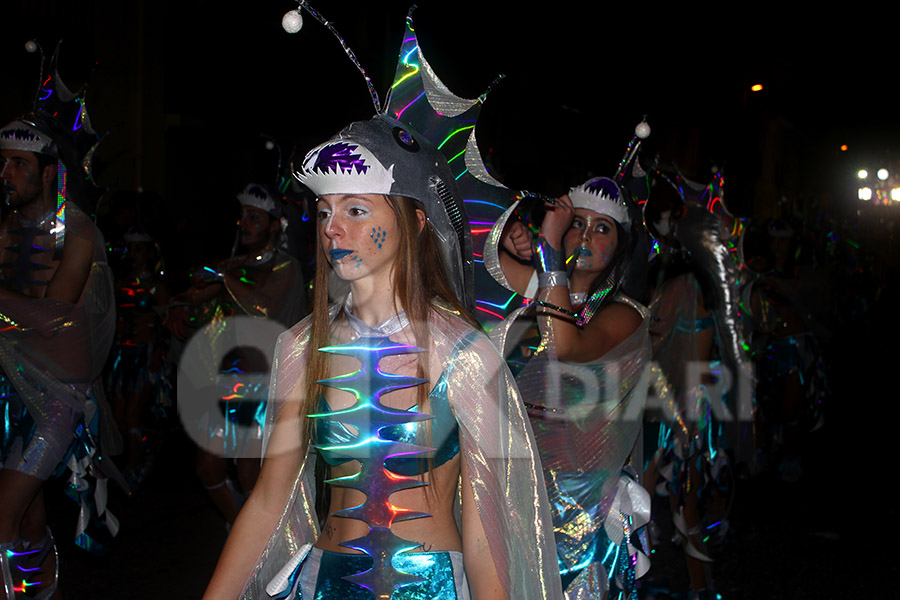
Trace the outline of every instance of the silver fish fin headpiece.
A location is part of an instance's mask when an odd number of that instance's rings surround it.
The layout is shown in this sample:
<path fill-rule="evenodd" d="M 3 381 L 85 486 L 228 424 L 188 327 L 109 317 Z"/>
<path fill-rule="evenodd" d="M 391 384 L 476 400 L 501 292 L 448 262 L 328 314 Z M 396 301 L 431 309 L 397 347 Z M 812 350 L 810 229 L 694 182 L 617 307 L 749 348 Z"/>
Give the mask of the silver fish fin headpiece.
<path fill-rule="evenodd" d="M 464 99 L 453 94 L 440 80 L 421 52 L 412 22 L 412 9 L 407 16 L 406 30 L 393 83 L 383 107 L 365 70 L 331 23 L 301 0 L 298 9 L 287 14 L 283 22 L 294 23 L 302 8 L 335 34 L 346 53 L 363 75 L 373 100 L 377 114 L 372 120 L 353 123 L 331 139 L 310 151 L 294 175 L 317 195 L 336 193 L 373 193 L 405 196 L 420 201 L 440 240 L 445 267 L 460 300 L 470 309 L 475 309 L 475 273 L 470 219 L 464 201 L 486 197 L 498 190 L 507 205 L 514 195 L 490 176 L 480 157 L 474 131 L 481 105 L 487 92 L 475 99 Z"/>

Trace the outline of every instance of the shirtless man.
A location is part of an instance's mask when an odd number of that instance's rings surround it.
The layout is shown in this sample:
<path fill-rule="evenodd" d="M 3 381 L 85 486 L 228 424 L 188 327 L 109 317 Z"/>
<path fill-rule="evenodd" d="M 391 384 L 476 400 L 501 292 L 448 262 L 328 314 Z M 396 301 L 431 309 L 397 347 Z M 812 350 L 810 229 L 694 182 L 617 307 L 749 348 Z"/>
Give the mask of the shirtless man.
<path fill-rule="evenodd" d="M 115 327 L 110 271 L 106 264 L 103 238 L 89 218 L 59 192 L 59 180 L 66 177 L 57 160 L 57 142 L 39 119 L 23 118 L 0 129 L 0 175 L 4 213 L 0 228 L 0 366 L 0 410 L 10 417 L 0 434 L 0 562 L 0 599 L 12 599 L 16 592 L 34 595 L 37 588 L 48 598 L 56 586 L 54 545 L 47 526 L 41 486 L 67 458 L 86 408 L 96 401 L 91 389 L 108 353 Z M 30 573 L 23 570 L 37 567 L 42 570 Z"/>

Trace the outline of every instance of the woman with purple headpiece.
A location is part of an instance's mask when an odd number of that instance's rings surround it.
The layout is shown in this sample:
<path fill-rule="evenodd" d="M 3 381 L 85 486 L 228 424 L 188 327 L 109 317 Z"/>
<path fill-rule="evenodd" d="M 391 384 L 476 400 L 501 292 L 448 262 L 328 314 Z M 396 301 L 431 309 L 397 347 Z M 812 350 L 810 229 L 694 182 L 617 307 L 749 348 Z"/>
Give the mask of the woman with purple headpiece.
<path fill-rule="evenodd" d="M 622 591 L 631 598 L 635 579 L 645 572 L 648 563 L 634 533 L 649 519 L 649 500 L 626 465 L 639 437 L 647 384 L 649 349 L 646 309 L 621 291 L 635 247 L 637 232 L 623 191 L 613 179 L 598 177 L 570 190 L 569 194 L 545 203 L 546 212 L 536 237 L 521 221 L 511 218 L 518 206 L 514 205 L 495 223 L 485 248 L 485 265 L 501 284 L 535 302 L 513 313 L 491 333 L 493 341 L 502 348 L 524 398 L 535 433 L 552 511 L 557 554 L 563 587 L 568 598 L 603 598 Z"/>

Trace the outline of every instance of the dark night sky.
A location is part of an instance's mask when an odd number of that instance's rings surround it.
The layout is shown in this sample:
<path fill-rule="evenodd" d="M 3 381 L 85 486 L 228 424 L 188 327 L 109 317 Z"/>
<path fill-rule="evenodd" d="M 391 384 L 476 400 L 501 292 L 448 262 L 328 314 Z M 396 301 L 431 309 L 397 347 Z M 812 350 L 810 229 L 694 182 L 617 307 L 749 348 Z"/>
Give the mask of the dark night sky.
<path fill-rule="evenodd" d="M 527 10 L 521 2 L 421 1 L 414 20 L 426 57 L 450 89 L 464 97 L 476 97 L 501 73 L 506 76 L 485 102 L 478 138 L 499 176 L 512 187 L 557 194 L 594 173 L 612 172 L 642 115 L 647 114 L 653 130 L 644 153 L 679 165 L 690 177 L 705 181 L 713 164 L 726 165 L 732 209 L 746 216 L 759 207 L 757 184 L 772 146 L 764 127 L 779 122 L 776 146 L 782 188 L 770 192 L 785 197 L 850 191 L 851 177 L 860 164 L 898 155 L 900 125 L 892 95 L 898 87 L 883 68 L 888 43 L 867 36 L 872 24 L 822 13 L 814 15 L 755 4 L 723 11 L 681 7 L 664 11 L 604 3 L 570 9 L 571 3 L 542 4 Z M 198 205 L 198 198 L 228 197 L 259 172 L 258 134 L 274 136 L 286 154 L 295 147 L 302 153 L 352 120 L 370 117 L 373 108 L 362 80 L 331 34 L 307 16 L 303 31 L 291 37 L 280 28 L 281 15 L 296 5 L 288 0 L 237 4 L 232 8 L 207 0 L 124 2 L 109 0 L 6 0 L 0 9 L 4 24 L 1 111 L 9 119 L 28 109 L 36 82 L 37 58 L 23 51 L 24 40 L 36 37 L 49 53 L 58 38 L 64 39 L 61 72 L 73 86 L 89 79 L 89 105 L 97 130 L 110 132 L 112 172 L 105 182 L 114 189 L 142 188 L 162 194 L 172 206 Z M 317 7 L 336 25 L 368 71 L 382 96 L 391 82 L 408 3 L 394 0 L 378 2 L 319 2 Z M 762 94 L 749 94 L 749 86 L 758 81 L 766 87 Z M 843 142 L 851 146 L 847 154 L 836 151 Z"/>
<path fill-rule="evenodd" d="M 561 154 L 561 148 L 549 148 L 542 142 L 572 141 L 564 151 L 617 159 L 632 127 L 648 112 L 655 135 L 666 136 L 670 128 L 699 127 L 710 155 L 728 151 L 742 142 L 728 126 L 749 106 L 746 91 L 752 81 L 765 83 L 767 109 L 782 114 L 812 140 L 881 143 L 898 132 L 888 72 L 878 75 L 888 56 L 879 54 L 879 45 L 843 16 L 816 15 L 815 25 L 804 15 L 753 5 L 753 12 L 735 7 L 729 15 L 702 9 L 653 10 L 602 3 L 589 7 L 556 9 L 572 3 L 543 4 L 526 10 L 521 3 L 423 0 L 416 13 L 416 23 L 426 56 L 451 89 L 463 96 L 477 96 L 500 72 L 508 76 L 485 105 L 485 133 L 528 140 L 529 147 L 515 150 L 530 155 Z M 364 86 L 330 34 L 309 18 L 302 32 L 290 37 L 279 28 L 281 13 L 295 5 L 288 0 L 238 4 L 234 9 L 206 0 L 148 2 L 9 0 L 3 3 L 3 78 L 18 95 L 3 94 L 2 108 L 11 115 L 26 109 L 37 62 L 21 50 L 23 41 L 34 36 L 49 50 L 58 38 L 64 38 L 63 74 L 74 81 L 88 79 L 87 66 L 98 63 L 90 77 L 95 120 L 99 129 L 114 129 L 121 108 L 104 111 L 136 69 L 138 40 L 143 39 L 144 93 L 163 95 L 159 106 L 169 120 L 230 129 L 262 129 L 279 136 L 319 141 L 351 118 L 364 118 L 372 112 Z M 320 2 L 318 8 L 333 21 L 369 71 L 380 93 L 390 84 L 408 2 Z"/>

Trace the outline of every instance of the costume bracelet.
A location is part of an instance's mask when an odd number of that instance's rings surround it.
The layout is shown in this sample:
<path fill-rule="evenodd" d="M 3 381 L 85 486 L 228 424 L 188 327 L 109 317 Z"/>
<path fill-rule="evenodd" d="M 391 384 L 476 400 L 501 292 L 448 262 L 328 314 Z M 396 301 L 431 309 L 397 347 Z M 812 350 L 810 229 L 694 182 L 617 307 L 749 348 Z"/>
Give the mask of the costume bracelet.
<path fill-rule="evenodd" d="M 539 273 L 545 273 L 564 270 L 564 259 L 562 251 L 552 247 L 545 237 L 541 233 L 535 241 L 534 245 L 533 260 L 535 267 Z"/>
<path fill-rule="evenodd" d="M 535 299 L 535 303 L 544 308 L 552 309 L 572 318 L 578 318 L 578 313 L 572 311 L 564 308 L 552 303 L 545 301 Z"/>
<path fill-rule="evenodd" d="M 566 287 L 568 283 L 567 278 L 567 271 L 556 271 L 542 272 L 538 271 L 538 288 L 547 288 L 559 286 Z"/>

